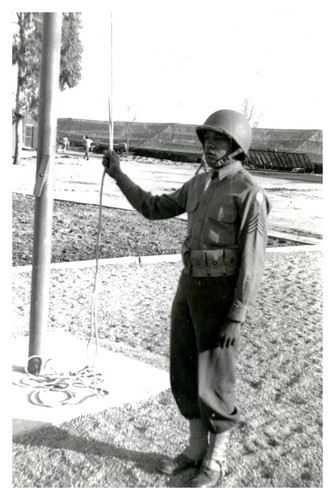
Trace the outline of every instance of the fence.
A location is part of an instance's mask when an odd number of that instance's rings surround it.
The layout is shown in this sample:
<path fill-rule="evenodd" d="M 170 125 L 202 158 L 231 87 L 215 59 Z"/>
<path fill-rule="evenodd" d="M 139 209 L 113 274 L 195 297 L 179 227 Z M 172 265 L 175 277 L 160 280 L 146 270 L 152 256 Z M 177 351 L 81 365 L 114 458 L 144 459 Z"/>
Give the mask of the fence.
<path fill-rule="evenodd" d="M 294 171 L 309 173 L 314 171 L 314 166 L 307 154 L 303 153 L 298 153 L 268 150 L 252 149 L 249 153 L 248 165 L 252 168 L 255 168 L 267 170 Z"/>
<path fill-rule="evenodd" d="M 322 173 L 322 154 L 318 152 L 323 143 L 319 137 L 321 132 L 313 130 L 291 130 L 253 129 L 254 140 L 248 163 L 251 168 L 268 170 L 293 171 L 308 173 Z M 200 162 L 202 151 L 201 145 L 197 138 L 195 125 L 163 123 L 120 122 L 114 121 L 114 149 L 119 152 L 123 151 L 127 143 L 127 149 L 135 154 L 160 158 L 166 158 L 176 161 L 185 161 Z M 70 140 L 71 146 L 83 148 L 82 136 L 87 135 L 94 140 L 94 152 L 101 153 L 108 147 L 109 130 L 107 121 L 73 119 L 69 118 L 58 118 L 58 137 L 66 136 Z M 304 152 L 301 145 L 306 143 L 309 149 Z M 316 165 L 316 159 L 321 162 L 321 166 Z M 301 152 L 293 152 L 298 146 Z"/>

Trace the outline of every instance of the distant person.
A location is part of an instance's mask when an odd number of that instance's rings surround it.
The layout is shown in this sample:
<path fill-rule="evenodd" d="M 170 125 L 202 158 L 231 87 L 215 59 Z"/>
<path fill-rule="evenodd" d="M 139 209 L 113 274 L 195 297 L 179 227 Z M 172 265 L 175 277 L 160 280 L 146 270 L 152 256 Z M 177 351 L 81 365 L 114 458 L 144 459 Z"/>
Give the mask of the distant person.
<path fill-rule="evenodd" d="M 189 444 L 176 458 L 164 458 L 157 466 L 159 471 L 166 474 L 173 474 L 192 468 L 196 470 L 187 483 L 189 487 L 206 488 L 216 486 L 222 475 L 226 460 L 226 449 L 230 430 L 239 422 L 240 412 L 235 403 L 235 369 L 240 341 L 241 327 L 245 321 L 247 309 L 255 300 L 264 269 L 265 252 L 267 243 L 267 221 L 270 205 L 266 194 L 241 164 L 248 154 L 252 138 L 252 132 L 248 122 L 241 114 L 230 110 L 219 110 L 211 115 L 196 131 L 203 148 L 209 171 L 194 176 L 175 192 L 158 195 L 154 195 L 142 189 L 122 172 L 118 155 L 110 150 L 104 155 L 103 164 L 108 174 L 116 180 L 117 184 L 134 208 L 150 220 L 170 218 L 188 212 L 188 231 L 182 247 L 182 255 L 184 266 L 172 307 L 170 342 L 170 373 L 171 389 L 180 412 L 189 422 Z"/>
<path fill-rule="evenodd" d="M 89 153 L 92 145 L 94 141 L 93 140 L 88 137 L 90 136 L 85 135 L 83 138 L 84 142 L 85 152 L 84 159 L 89 160 Z"/>
<path fill-rule="evenodd" d="M 68 150 L 69 144 L 69 140 L 66 136 L 62 138 L 63 151 L 64 151 Z"/>

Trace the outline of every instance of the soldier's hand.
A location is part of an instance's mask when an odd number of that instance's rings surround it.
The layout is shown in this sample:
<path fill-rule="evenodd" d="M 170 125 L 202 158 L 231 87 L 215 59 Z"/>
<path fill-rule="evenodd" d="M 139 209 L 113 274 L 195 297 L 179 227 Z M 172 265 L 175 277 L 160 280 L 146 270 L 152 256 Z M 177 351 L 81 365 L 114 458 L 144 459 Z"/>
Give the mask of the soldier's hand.
<path fill-rule="evenodd" d="M 115 151 L 108 149 L 103 158 L 102 163 L 105 168 L 107 173 L 113 178 L 116 179 L 121 172 L 120 163 L 119 157 Z"/>
<path fill-rule="evenodd" d="M 238 322 L 227 320 L 224 324 L 220 331 L 219 336 L 219 344 L 221 348 L 228 348 L 232 346 L 238 346 L 240 335 L 241 324 Z"/>

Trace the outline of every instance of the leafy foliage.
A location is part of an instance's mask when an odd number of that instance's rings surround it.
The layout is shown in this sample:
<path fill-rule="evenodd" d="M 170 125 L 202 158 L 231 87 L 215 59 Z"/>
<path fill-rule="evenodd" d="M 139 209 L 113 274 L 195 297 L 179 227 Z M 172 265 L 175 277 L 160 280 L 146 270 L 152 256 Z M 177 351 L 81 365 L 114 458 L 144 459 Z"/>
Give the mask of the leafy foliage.
<path fill-rule="evenodd" d="M 15 118 L 23 117 L 30 111 L 36 120 L 37 116 L 39 91 L 40 68 L 42 47 L 42 13 L 21 12 L 16 14 L 18 29 L 13 35 L 12 58 L 13 65 L 16 64 L 18 69 L 16 103 L 14 115 Z M 77 13 L 63 13 L 59 86 L 62 91 L 68 88 L 72 88 L 76 86 L 80 80 L 81 76 L 81 58 L 83 50 L 79 34 L 81 27 L 81 14 Z"/>
<path fill-rule="evenodd" d="M 61 48 L 60 79 L 60 86 L 61 92 L 67 88 L 72 88 L 77 85 L 81 78 L 81 58 L 83 50 L 79 35 L 80 30 L 82 26 L 80 16 L 82 15 L 78 13 L 63 13 L 62 35 Z"/>
<path fill-rule="evenodd" d="M 40 69 L 40 65 L 42 41 L 42 21 L 41 14 L 25 13 L 17 13 L 18 27 L 18 31 L 14 34 L 12 50 L 12 63 L 17 65 L 18 69 L 15 117 L 23 117 L 28 112 L 37 109 L 38 95 L 38 84 Z"/>

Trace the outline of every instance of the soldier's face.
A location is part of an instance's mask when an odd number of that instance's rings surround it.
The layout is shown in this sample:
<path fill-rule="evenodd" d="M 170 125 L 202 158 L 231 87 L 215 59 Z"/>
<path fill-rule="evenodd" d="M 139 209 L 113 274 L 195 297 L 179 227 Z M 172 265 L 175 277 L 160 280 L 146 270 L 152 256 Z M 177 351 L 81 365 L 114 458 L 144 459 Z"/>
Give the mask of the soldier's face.
<path fill-rule="evenodd" d="M 207 163 L 211 168 L 216 168 L 216 162 L 231 152 L 231 140 L 226 136 L 217 132 L 209 130 L 205 132 L 204 139 L 204 151 Z"/>

